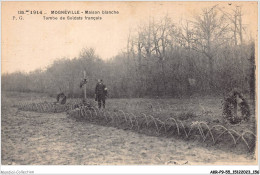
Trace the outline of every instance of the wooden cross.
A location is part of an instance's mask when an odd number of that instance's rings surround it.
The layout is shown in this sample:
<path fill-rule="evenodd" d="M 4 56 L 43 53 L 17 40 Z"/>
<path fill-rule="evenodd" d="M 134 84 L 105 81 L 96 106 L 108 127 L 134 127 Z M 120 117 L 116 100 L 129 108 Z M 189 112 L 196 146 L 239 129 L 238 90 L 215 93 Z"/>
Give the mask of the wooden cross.
<path fill-rule="evenodd" d="M 86 86 L 87 82 L 86 72 L 84 69 L 83 74 L 83 86 L 82 84 L 83 88 L 84 94 L 83 101 L 84 102 L 86 102 L 87 96 L 86 97 L 87 84 Z"/>

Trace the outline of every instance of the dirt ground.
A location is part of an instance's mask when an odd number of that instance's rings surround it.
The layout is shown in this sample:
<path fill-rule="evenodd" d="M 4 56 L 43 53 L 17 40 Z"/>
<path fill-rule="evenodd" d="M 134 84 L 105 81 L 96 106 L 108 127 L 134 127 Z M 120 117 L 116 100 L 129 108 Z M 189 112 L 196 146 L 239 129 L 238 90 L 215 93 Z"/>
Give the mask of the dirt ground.
<path fill-rule="evenodd" d="M 126 130 L 117 129 L 112 127 L 99 126 L 69 118 L 65 113 L 41 113 L 21 111 L 12 106 L 13 101 L 26 100 L 22 97 L 17 98 L 6 96 L 2 94 L 1 133 L 2 142 L 1 159 L 3 165 L 149 165 L 208 165 L 217 164 L 226 165 L 249 164 L 256 164 L 257 162 L 254 155 L 245 152 L 240 154 L 224 151 L 213 146 L 206 147 L 202 147 L 199 141 L 186 141 L 174 138 L 166 138 L 152 137 Z"/>

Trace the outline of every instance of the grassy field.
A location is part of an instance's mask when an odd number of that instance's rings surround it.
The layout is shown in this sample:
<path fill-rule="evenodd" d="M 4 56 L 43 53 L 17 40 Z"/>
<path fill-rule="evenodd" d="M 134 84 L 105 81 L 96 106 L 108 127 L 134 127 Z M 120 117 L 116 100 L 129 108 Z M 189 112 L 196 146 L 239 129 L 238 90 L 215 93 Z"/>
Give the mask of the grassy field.
<path fill-rule="evenodd" d="M 2 92 L 2 129 L 2 164 L 18 164 L 71 165 L 110 164 L 173 164 L 177 165 L 184 164 L 249 164 L 256 164 L 256 159 L 253 152 L 248 152 L 246 146 L 244 145 L 230 147 L 230 144 L 220 143 L 214 145 L 207 143 L 203 143 L 198 139 L 185 140 L 179 136 L 175 136 L 169 137 L 161 135 L 156 137 L 148 134 L 139 133 L 112 127 L 102 126 L 90 123 L 83 120 L 78 120 L 68 117 L 65 112 L 61 113 L 42 113 L 27 111 L 20 111 L 15 105 L 19 103 L 29 103 L 54 102 L 55 98 L 51 98 L 44 94 L 26 93 Z M 161 118 L 171 116 L 180 120 L 189 125 L 196 121 L 205 121 L 209 126 L 218 124 L 240 132 L 247 130 L 255 132 L 255 120 L 252 114 L 250 122 L 244 122 L 238 125 L 230 125 L 222 119 L 222 107 L 220 98 L 194 98 L 190 99 L 108 99 L 105 111 L 110 112 L 116 112 L 120 110 L 137 115 L 141 113 Z M 79 99 L 70 99 L 67 101 L 79 101 Z M 94 106 L 98 105 L 91 99 Z"/>

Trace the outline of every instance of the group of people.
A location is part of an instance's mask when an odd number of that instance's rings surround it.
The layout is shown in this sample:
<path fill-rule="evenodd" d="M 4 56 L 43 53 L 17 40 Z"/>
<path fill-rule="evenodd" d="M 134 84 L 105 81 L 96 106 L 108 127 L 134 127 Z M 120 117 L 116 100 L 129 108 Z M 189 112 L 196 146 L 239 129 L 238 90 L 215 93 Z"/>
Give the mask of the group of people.
<path fill-rule="evenodd" d="M 103 80 L 102 79 L 98 79 L 98 83 L 96 84 L 95 93 L 95 101 L 99 102 L 98 103 L 99 110 L 103 105 L 103 108 L 105 108 L 105 101 L 107 97 L 108 93 L 106 86 L 103 84 Z M 66 102 L 66 97 L 64 93 L 62 92 L 57 95 L 57 102 L 55 103 L 65 104 Z M 84 84 L 88 83 L 87 82 L 87 79 L 84 79 L 80 84 L 80 88 L 82 88 Z M 84 102 L 85 98 L 84 100 L 83 98 L 83 104 Z M 61 98 L 61 102 L 60 100 Z"/>
<path fill-rule="evenodd" d="M 99 110 L 103 105 L 103 108 L 105 108 L 105 101 L 107 97 L 108 94 L 106 86 L 103 84 L 103 80 L 102 79 L 98 79 L 98 83 L 96 84 L 95 91 L 95 101 L 99 102 L 98 103 Z M 84 84 L 86 84 L 88 82 L 87 79 L 84 79 L 80 84 L 80 88 L 82 88 Z M 84 98 L 83 101 L 85 100 Z"/>

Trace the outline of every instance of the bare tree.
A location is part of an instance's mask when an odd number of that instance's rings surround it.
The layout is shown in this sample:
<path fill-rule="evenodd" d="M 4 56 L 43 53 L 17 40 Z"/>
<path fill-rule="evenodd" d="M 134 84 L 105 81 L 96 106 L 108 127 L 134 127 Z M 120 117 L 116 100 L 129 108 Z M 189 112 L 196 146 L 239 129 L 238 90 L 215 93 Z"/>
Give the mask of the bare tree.
<path fill-rule="evenodd" d="M 241 6 L 236 6 L 233 10 L 232 8 L 232 13 L 229 13 L 223 10 L 221 9 L 223 8 L 217 8 L 227 17 L 231 24 L 230 26 L 230 30 L 233 34 L 233 38 L 235 46 L 239 45 L 238 44 L 238 39 L 239 37 L 239 42 L 241 46 L 243 43 L 243 30 L 245 30 L 243 26 L 242 19 L 242 10 Z"/>
<path fill-rule="evenodd" d="M 167 16 L 164 17 L 164 18 L 159 21 L 161 22 L 155 23 L 153 19 L 152 32 L 153 40 L 152 38 L 153 45 L 153 49 L 155 53 L 155 55 L 158 59 L 159 60 L 158 63 L 161 71 L 163 84 L 164 90 L 164 95 L 166 94 L 167 88 L 165 68 L 165 61 L 166 57 L 167 49 L 172 43 L 171 34 L 175 27 L 171 19 Z"/>
<path fill-rule="evenodd" d="M 192 26 L 190 21 L 186 20 L 184 24 L 182 23 L 181 22 L 181 26 L 177 32 L 173 34 L 175 37 L 178 43 L 187 50 L 187 61 L 188 67 L 186 80 L 187 84 L 187 93 L 188 91 L 189 95 L 192 95 L 192 91 L 190 83 L 190 80 L 195 80 L 194 77 L 194 73 L 193 66 L 194 68 L 193 61 L 194 63 L 194 58 L 192 58 L 192 47 L 193 32 L 195 32 L 191 29 L 191 25 Z"/>
<path fill-rule="evenodd" d="M 230 39 L 228 27 L 229 27 L 229 23 L 227 21 L 225 17 L 225 15 L 218 13 L 217 6 L 215 6 L 211 8 L 204 9 L 202 14 L 198 16 L 196 16 L 194 21 L 192 21 L 193 27 L 192 25 L 192 30 L 191 37 L 192 35 L 191 44 L 191 48 L 202 54 L 208 59 L 209 69 L 209 80 L 211 88 L 213 88 L 214 70 L 213 68 L 214 64 L 214 56 L 219 48 L 229 41 Z"/>

